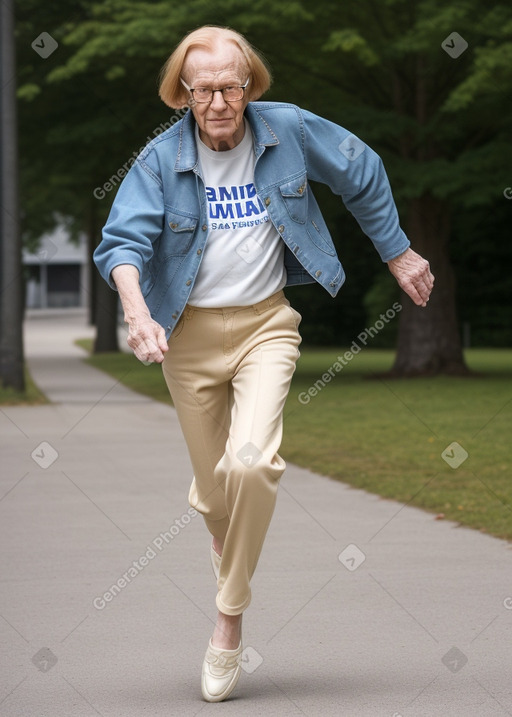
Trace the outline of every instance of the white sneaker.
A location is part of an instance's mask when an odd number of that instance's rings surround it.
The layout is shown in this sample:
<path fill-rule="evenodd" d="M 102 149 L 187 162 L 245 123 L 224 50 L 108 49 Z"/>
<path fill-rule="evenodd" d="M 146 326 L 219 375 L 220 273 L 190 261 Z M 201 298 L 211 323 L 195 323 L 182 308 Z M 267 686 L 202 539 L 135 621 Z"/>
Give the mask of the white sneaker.
<path fill-rule="evenodd" d="M 237 649 L 230 650 L 214 647 L 210 639 L 203 663 L 201 685 L 202 694 L 204 699 L 209 702 L 218 702 L 227 698 L 231 693 L 237 684 L 241 671 L 242 642 L 241 641 Z"/>

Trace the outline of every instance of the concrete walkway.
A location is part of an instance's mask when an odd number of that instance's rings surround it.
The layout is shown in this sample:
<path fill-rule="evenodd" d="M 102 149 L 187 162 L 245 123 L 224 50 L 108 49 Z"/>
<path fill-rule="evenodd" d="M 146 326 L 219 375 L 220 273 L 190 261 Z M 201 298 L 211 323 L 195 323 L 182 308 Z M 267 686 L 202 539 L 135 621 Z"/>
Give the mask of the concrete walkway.
<path fill-rule="evenodd" d="M 0 556 L 0 717 L 157 717 L 207 715 L 412 717 L 445 715 L 452 717 L 512 715 L 512 550 L 509 544 L 349 487 L 290 464 L 282 478 L 278 505 L 253 583 L 253 601 L 244 618 L 245 669 L 233 697 L 221 705 L 203 703 L 200 693 L 201 664 L 215 616 L 215 581 L 209 565 L 209 538 L 200 516 L 190 517 L 187 496 L 192 470 L 174 410 L 130 391 L 81 361 L 82 352 L 73 346 L 74 338 L 92 334 L 82 314 L 72 311 L 32 315 L 26 323 L 26 344 L 32 376 L 54 403 L 37 407 L 5 407 L 1 408 Z"/>

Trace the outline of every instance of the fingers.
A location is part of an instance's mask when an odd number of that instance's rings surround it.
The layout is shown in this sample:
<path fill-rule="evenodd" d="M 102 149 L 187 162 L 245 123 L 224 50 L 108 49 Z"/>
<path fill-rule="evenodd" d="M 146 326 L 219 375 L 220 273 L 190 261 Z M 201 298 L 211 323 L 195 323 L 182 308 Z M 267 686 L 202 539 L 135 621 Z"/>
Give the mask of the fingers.
<path fill-rule="evenodd" d="M 406 285 L 402 286 L 403 289 L 414 302 L 416 305 L 424 307 L 427 305 L 428 300 L 430 292 L 420 291 L 413 283 Z"/>
<path fill-rule="evenodd" d="M 151 339 L 147 339 L 141 342 L 134 350 L 135 356 L 141 361 L 145 363 L 161 363 L 164 359 L 164 354 L 155 341 Z"/>
<path fill-rule="evenodd" d="M 408 295 L 412 299 L 416 305 L 425 307 L 427 305 L 433 286 L 434 278 L 428 269 L 428 274 L 403 281 L 399 281 L 400 286 Z"/>
<path fill-rule="evenodd" d="M 169 348 L 163 327 L 159 326 L 158 335 L 158 345 L 162 353 L 164 353 L 169 350 L 167 349 Z"/>
<path fill-rule="evenodd" d="M 429 299 L 434 283 L 434 277 L 430 270 L 429 263 L 418 254 L 409 248 L 408 250 L 398 257 L 388 262 L 389 269 L 395 277 L 400 286 L 408 295 L 413 300 L 416 305 L 425 307 Z"/>
<path fill-rule="evenodd" d="M 163 328 L 155 322 L 151 321 L 130 329 L 129 335 L 127 341 L 128 345 L 132 348 L 137 359 L 145 363 L 161 363 L 164 359 L 164 355 L 168 348 Z"/>
<path fill-rule="evenodd" d="M 433 275 L 431 273 L 429 267 L 427 270 L 419 276 L 413 278 L 406 284 L 403 287 L 406 292 L 417 305 L 425 307 L 429 299 L 433 287 L 434 279 Z"/>

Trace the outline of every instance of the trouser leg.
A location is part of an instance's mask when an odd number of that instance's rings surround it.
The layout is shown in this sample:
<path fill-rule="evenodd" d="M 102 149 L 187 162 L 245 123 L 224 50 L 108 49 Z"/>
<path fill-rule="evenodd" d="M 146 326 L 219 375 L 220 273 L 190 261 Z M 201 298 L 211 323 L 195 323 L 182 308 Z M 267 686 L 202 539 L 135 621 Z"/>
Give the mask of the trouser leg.
<path fill-rule="evenodd" d="M 229 522 L 225 505 L 224 484 L 219 485 L 214 474 L 215 466 L 223 455 L 229 430 L 232 393 L 222 356 L 220 361 L 215 351 L 210 348 L 203 332 L 204 343 L 200 344 L 201 329 L 194 331 L 195 327 L 186 325 L 187 342 L 169 341 L 170 348 L 163 363 L 163 373 L 173 401 L 187 446 L 194 474 L 189 493 L 189 504 L 202 514 L 209 532 L 223 543 Z M 211 330 L 218 328 L 213 316 Z M 181 331 L 186 327 L 180 326 Z"/>
<path fill-rule="evenodd" d="M 279 479 L 287 465 L 278 452 L 282 437 L 282 415 L 297 356 L 296 344 L 276 339 L 265 346 L 252 351 L 242 363 L 233 379 L 234 397 L 231 426 L 224 454 L 215 468 L 215 476 L 218 483 L 225 481 L 225 501 L 229 519 L 229 526 L 224 543 L 218 584 L 217 607 L 226 614 L 237 614 L 245 610 L 251 599 L 250 582 L 258 561 L 264 540 L 275 506 Z"/>
<path fill-rule="evenodd" d="M 224 543 L 218 586 L 217 605 L 222 612 L 233 615 L 242 612 L 250 602 L 250 583 L 274 509 L 279 479 L 286 466 L 278 451 L 282 436 L 282 414 L 296 362 L 300 337 L 297 329 L 300 318 L 284 296 L 270 307 L 229 311 L 225 309 L 222 314 L 207 310 L 193 310 L 190 323 L 186 318 L 176 339 L 171 338 L 164 365 L 164 372 L 190 453 L 194 475 L 189 497 L 192 506 L 201 512 L 211 533 Z"/>

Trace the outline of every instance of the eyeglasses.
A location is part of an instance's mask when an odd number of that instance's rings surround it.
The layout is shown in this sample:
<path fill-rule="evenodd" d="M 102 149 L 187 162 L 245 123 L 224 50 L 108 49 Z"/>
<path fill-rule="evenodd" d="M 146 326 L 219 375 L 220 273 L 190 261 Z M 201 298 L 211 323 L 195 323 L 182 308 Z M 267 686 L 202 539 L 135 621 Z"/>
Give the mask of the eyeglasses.
<path fill-rule="evenodd" d="M 195 102 L 200 103 L 208 103 L 212 101 L 215 92 L 221 92 L 225 102 L 234 102 L 243 99 L 245 90 L 249 83 L 250 78 L 248 78 L 245 84 L 240 86 L 234 85 L 230 85 L 223 88 L 215 90 L 211 88 L 203 87 L 190 88 L 187 84 L 181 77 L 180 80 L 184 86 L 191 94 Z"/>

